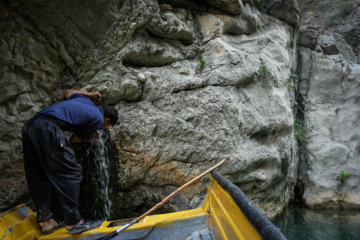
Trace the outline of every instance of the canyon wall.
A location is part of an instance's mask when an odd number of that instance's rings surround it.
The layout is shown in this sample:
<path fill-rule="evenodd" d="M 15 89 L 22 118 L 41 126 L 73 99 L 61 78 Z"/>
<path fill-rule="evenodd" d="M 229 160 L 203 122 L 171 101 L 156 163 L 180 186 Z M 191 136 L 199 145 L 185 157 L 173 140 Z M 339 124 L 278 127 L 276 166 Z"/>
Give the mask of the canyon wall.
<path fill-rule="evenodd" d="M 306 35 L 311 26 L 299 25 L 300 15 L 308 17 L 297 0 L 263 0 L 259 1 L 219 0 L 195 1 L 187 0 L 165 1 L 147 0 L 77 1 L 12 0 L 0 2 L 0 63 L 0 80 L 4 88 L 0 100 L 0 209 L 4 210 L 29 199 L 23 167 L 21 140 L 21 129 L 26 120 L 43 108 L 62 99 L 63 90 L 70 89 L 98 91 L 103 95 L 103 104 L 113 104 L 119 111 L 119 123 L 108 132 L 114 144 L 119 168 L 117 178 L 119 202 L 117 208 L 141 213 L 182 184 L 227 156 L 231 159 L 218 171 L 241 188 L 268 217 L 272 218 L 279 214 L 292 198 L 294 186 L 298 178 L 305 187 L 304 199 L 311 207 L 317 196 L 319 183 L 311 179 L 314 175 L 309 169 L 319 166 L 317 175 L 320 180 L 323 166 L 312 163 L 314 155 L 319 163 L 332 152 L 323 148 L 329 140 L 316 133 L 325 128 L 321 119 L 314 120 L 325 105 L 312 99 L 320 96 L 316 89 L 325 81 L 321 75 L 314 76 L 314 65 L 319 67 L 317 72 L 331 75 L 330 71 L 339 71 L 322 90 L 325 98 L 330 93 L 336 107 L 331 107 L 332 124 L 347 123 L 340 128 L 329 131 L 329 136 L 344 136 L 336 140 L 337 154 L 347 153 L 346 164 L 354 165 L 353 169 L 343 167 L 347 171 L 358 169 L 357 132 L 352 130 L 356 125 L 358 77 L 355 52 L 345 64 L 343 49 L 352 49 L 340 33 L 331 35 Z M 170 212 L 200 206 L 206 192 L 207 178 L 172 199 L 166 207 Z M 294 130 L 295 117 L 303 118 L 306 124 L 312 123 L 307 147 L 302 147 L 300 168 L 298 170 L 298 147 Z M 348 94 L 335 96 L 329 91 L 340 79 Z M 335 54 L 323 53 L 332 50 L 331 40 L 342 42 Z M 350 196 L 358 204 L 359 189 L 353 185 Z M 346 186 L 357 183 L 356 175 L 351 172 Z M 329 189 L 336 188 L 336 179 L 331 179 Z M 333 173 L 339 173 L 340 165 L 335 167 Z M 300 106 L 305 114 L 298 114 Z M 353 142 L 344 144 L 345 139 Z"/>
<path fill-rule="evenodd" d="M 308 143 L 301 147 L 299 170 L 299 182 L 304 185 L 303 200 L 307 207 L 321 209 L 360 209 L 360 188 L 359 184 L 360 152 L 359 142 L 360 138 L 360 74 L 359 56 L 360 10 L 360 1 L 312 1 L 303 6 L 300 28 L 299 49 L 299 83 L 298 100 L 300 109 L 298 117 L 304 120 L 306 128 L 310 130 L 308 134 Z"/>

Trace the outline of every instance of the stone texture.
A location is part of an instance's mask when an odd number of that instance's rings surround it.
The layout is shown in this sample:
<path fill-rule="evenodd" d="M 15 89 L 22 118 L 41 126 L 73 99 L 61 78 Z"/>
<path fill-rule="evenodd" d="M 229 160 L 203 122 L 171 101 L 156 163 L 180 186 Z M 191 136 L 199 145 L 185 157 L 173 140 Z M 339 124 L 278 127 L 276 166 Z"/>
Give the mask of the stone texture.
<path fill-rule="evenodd" d="M 241 13 L 244 6 L 241 0 L 206 0 L 209 4 L 214 6 L 224 11 L 235 15 Z"/>
<path fill-rule="evenodd" d="M 321 48 L 325 54 L 331 55 L 335 55 L 339 53 L 339 51 L 336 45 L 336 41 L 334 37 L 332 36 L 331 36 L 322 35 L 318 37 L 318 43 Z"/>
<path fill-rule="evenodd" d="M 285 21 L 293 26 L 297 26 L 299 22 L 300 18 L 299 15 L 300 11 L 298 3 L 298 1 L 294 0 L 267 0 L 263 1 L 265 2 L 264 4 L 268 6 L 270 14 L 280 19 Z"/>
<path fill-rule="evenodd" d="M 280 213 L 290 200 L 293 187 L 297 178 L 305 184 L 304 198 L 307 205 L 316 208 L 359 208 L 358 170 L 359 166 L 359 125 L 359 75 L 357 33 L 359 27 L 349 24 L 358 18 L 358 1 L 354 1 L 353 12 L 346 8 L 335 18 L 321 18 L 320 1 L 314 1 L 303 10 L 299 41 L 301 47 L 297 66 L 297 31 L 300 9 L 296 0 L 265 0 L 257 4 L 253 1 L 194 1 L 186 0 L 168 1 L 142 0 L 102 1 L 76 1 L 14 0 L 0 2 L 0 79 L 4 88 L 0 100 L 0 210 L 6 209 L 28 198 L 22 162 L 21 143 L 21 129 L 25 121 L 42 108 L 62 99 L 62 91 L 69 88 L 102 92 L 104 104 L 113 104 L 120 112 L 119 125 L 109 132 L 119 154 L 118 180 L 120 202 L 116 206 L 135 215 L 143 212 L 179 186 L 225 157 L 230 156 L 230 161 L 218 170 L 236 184 L 271 218 Z M 297 147 L 293 131 L 295 99 L 295 90 L 312 129 L 306 151 L 302 156 L 298 175 Z M 200 206 L 205 195 L 208 179 L 204 179 L 170 201 L 164 210 L 171 211 Z M 343 187 L 338 188 L 336 177 L 342 168 L 351 173 Z M 299 86 L 293 76 L 298 68 Z"/>
<path fill-rule="evenodd" d="M 360 27 L 351 24 L 349 20 L 357 18 L 359 13 L 359 1 L 347 2 L 348 6 L 342 5 L 332 2 L 327 4 L 319 1 L 315 1 L 304 9 L 302 20 L 300 36 L 305 38 L 301 41 L 299 68 L 300 72 L 299 91 L 299 106 L 303 107 L 304 114 L 299 114 L 304 116 L 307 127 L 311 129 L 309 141 L 301 158 L 299 169 L 299 179 L 305 186 L 303 198 L 306 205 L 311 208 L 322 209 L 360 209 L 359 180 L 359 142 L 360 130 L 359 125 L 360 107 L 359 102 L 360 80 L 357 50 L 347 38 L 347 32 Z M 337 176 L 341 174 L 341 170 L 350 173 L 344 183 L 340 183 Z M 333 12 L 334 7 L 338 7 L 339 12 Z M 317 18 L 316 23 L 311 21 Z"/>

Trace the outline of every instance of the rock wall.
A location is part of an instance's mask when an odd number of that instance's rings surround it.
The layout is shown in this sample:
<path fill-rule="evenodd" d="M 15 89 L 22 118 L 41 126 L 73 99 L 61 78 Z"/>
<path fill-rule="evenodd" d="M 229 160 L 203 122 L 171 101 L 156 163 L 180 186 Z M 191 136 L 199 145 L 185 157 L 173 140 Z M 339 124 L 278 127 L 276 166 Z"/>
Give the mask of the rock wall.
<path fill-rule="evenodd" d="M 297 54 L 297 26 L 299 19 L 298 3 L 294 0 L 281 1 L 267 0 L 262 1 L 214 0 L 201 1 L 179 0 L 175 1 L 155 0 L 70 1 L 20 0 L 9 0 L 0 2 L 0 59 L 1 63 L 0 78 L 4 88 L 0 100 L 0 172 L 0 210 L 6 209 L 29 198 L 23 169 L 21 147 L 21 129 L 25 121 L 41 109 L 62 99 L 62 91 L 71 88 L 102 92 L 104 104 L 113 104 L 120 112 L 119 123 L 110 133 L 119 154 L 119 166 L 118 173 L 120 190 L 118 194 L 122 200 L 118 205 L 124 210 L 141 211 L 226 156 L 231 158 L 219 171 L 238 186 L 270 217 L 277 216 L 287 204 L 297 177 L 297 147 L 293 132 L 295 96 L 294 90 Z M 170 211 L 200 206 L 209 181 L 204 180 L 176 197 L 168 205 Z"/>
<path fill-rule="evenodd" d="M 360 127 L 359 123 L 360 111 L 360 88 L 359 41 L 360 1 L 312 1 L 304 6 L 300 26 L 299 77 L 298 102 L 302 109 L 298 117 L 305 119 L 306 127 L 310 130 L 308 143 L 300 155 L 299 180 L 304 186 L 303 200 L 307 207 L 321 209 L 360 209 L 360 188 L 359 184 L 360 150 L 359 144 L 360 138 Z M 344 181 L 340 181 L 341 171 L 350 175 L 344 175 Z"/>

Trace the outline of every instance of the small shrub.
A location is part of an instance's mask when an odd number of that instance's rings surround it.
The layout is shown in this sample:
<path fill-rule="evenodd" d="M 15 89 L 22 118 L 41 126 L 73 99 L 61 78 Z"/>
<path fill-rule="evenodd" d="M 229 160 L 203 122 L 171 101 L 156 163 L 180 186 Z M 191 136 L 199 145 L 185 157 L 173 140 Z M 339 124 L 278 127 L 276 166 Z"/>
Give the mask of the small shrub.
<path fill-rule="evenodd" d="M 266 77 L 268 73 L 271 73 L 269 68 L 268 67 L 266 62 L 263 61 L 261 62 L 262 66 L 260 70 L 261 76 L 262 74 L 265 78 Z"/>
<path fill-rule="evenodd" d="M 329 14 L 331 15 L 327 16 L 331 19 L 335 19 L 341 12 L 340 10 L 336 10 L 333 12 Z"/>
<path fill-rule="evenodd" d="M 345 10 L 346 9 L 354 4 L 354 1 L 352 0 L 350 1 L 346 1 L 342 2 L 338 8 L 339 9 L 337 9 L 331 13 L 330 14 L 328 17 L 332 19 L 334 19 L 343 13 Z"/>
<path fill-rule="evenodd" d="M 295 81 L 297 81 L 298 80 L 298 76 L 295 74 L 291 74 L 291 78 Z"/>
<path fill-rule="evenodd" d="M 350 173 L 346 172 L 343 170 L 340 171 L 342 172 L 338 175 L 337 176 L 337 180 L 339 181 L 338 185 L 343 184 L 345 184 L 346 178 L 346 177 L 350 175 Z"/>
<path fill-rule="evenodd" d="M 325 7 L 330 6 L 330 1 L 326 0 L 325 1 L 321 1 L 319 4 L 319 7 L 323 7 L 321 8 Z"/>
<path fill-rule="evenodd" d="M 340 111 L 340 107 L 338 107 L 337 109 L 336 107 L 335 113 L 338 113 Z"/>
<path fill-rule="evenodd" d="M 306 145 L 308 143 L 308 139 L 307 136 L 309 132 L 309 128 L 308 130 L 305 126 L 304 128 L 304 121 L 298 120 L 300 119 L 295 119 L 294 126 L 295 137 L 299 144 L 300 143 L 302 145 Z"/>
<path fill-rule="evenodd" d="M 265 25 L 265 24 L 260 24 L 258 27 L 258 29 L 263 35 L 265 32 L 263 28 Z"/>
<path fill-rule="evenodd" d="M 201 54 L 198 55 L 199 65 L 202 70 L 205 66 L 206 64 L 206 62 L 203 58 Z"/>
<path fill-rule="evenodd" d="M 305 0 L 299 0 L 299 4 L 300 4 L 301 11 L 304 11 L 306 7 L 306 5 Z"/>

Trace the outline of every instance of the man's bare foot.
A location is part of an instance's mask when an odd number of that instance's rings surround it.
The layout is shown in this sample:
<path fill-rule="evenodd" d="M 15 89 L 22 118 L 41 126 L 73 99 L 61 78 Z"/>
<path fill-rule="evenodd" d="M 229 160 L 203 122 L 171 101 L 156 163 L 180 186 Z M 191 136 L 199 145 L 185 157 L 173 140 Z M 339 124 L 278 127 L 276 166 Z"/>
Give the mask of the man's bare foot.
<path fill-rule="evenodd" d="M 66 225 L 66 230 L 70 231 L 74 226 L 78 225 L 83 223 L 83 220 L 82 220 L 76 224 L 72 225 Z"/>
<path fill-rule="evenodd" d="M 52 229 L 58 225 L 58 223 L 53 219 L 51 219 L 45 222 L 43 222 L 43 226 L 41 230 L 41 232 L 45 233 L 50 231 Z"/>

